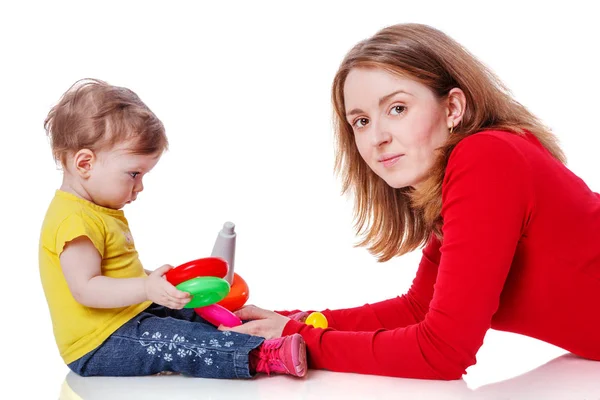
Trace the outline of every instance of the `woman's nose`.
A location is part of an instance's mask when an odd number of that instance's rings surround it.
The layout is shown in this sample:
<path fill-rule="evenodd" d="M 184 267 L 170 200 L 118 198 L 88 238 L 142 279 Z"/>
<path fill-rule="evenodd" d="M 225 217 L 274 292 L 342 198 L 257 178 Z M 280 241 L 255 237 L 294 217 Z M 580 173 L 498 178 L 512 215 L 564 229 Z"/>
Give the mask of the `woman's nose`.
<path fill-rule="evenodd" d="M 390 142 L 392 136 L 389 131 L 385 126 L 379 125 L 373 126 L 371 140 L 371 144 L 376 147 L 379 147 Z"/>

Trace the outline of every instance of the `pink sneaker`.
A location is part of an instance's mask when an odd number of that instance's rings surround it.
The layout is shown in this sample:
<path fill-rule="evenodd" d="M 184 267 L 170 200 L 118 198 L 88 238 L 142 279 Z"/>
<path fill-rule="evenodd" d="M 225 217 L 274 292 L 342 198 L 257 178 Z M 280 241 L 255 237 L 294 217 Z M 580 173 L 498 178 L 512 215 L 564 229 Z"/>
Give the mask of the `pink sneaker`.
<path fill-rule="evenodd" d="M 308 312 L 301 311 L 288 315 L 287 317 L 293 320 L 304 323 L 306 319 L 309 314 Z"/>
<path fill-rule="evenodd" d="M 287 374 L 299 377 L 304 377 L 307 371 L 306 348 L 304 340 L 301 335 L 296 333 L 292 335 L 274 339 L 265 340 L 260 347 L 250 352 L 250 365 L 253 370 L 258 373 L 265 373 L 269 375 L 272 373 L 283 374 Z"/>

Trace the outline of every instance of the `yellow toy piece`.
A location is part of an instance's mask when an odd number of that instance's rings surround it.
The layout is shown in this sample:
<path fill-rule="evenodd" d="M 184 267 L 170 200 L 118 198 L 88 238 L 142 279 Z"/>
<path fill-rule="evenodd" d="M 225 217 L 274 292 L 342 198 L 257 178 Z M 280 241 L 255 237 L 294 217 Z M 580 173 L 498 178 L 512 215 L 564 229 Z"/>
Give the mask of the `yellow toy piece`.
<path fill-rule="evenodd" d="M 311 325 L 316 328 L 320 328 L 325 329 L 328 327 L 328 323 L 327 319 L 322 313 L 318 312 L 313 312 L 306 318 L 305 322 L 307 325 Z"/>

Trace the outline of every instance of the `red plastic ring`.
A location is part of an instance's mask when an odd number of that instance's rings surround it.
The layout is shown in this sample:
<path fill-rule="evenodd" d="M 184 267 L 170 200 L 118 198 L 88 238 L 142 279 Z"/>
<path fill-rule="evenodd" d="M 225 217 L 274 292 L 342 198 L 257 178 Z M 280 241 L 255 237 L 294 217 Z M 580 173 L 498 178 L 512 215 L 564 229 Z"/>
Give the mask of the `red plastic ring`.
<path fill-rule="evenodd" d="M 215 257 L 207 257 L 190 261 L 173 268 L 167 272 L 164 276 L 172 285 L 176 286 L 181 283 L 194 278 L 204 276 L 211 276 L 221 278 L 225 277 L 228 269 L 227 262 L 221 258 Z"/>

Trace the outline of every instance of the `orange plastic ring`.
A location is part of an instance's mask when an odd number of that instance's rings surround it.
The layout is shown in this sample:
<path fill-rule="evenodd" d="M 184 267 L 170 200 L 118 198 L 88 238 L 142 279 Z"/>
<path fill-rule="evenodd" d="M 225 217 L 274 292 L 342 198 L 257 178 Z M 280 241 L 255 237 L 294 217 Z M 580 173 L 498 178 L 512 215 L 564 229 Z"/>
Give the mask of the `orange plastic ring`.
<path fill-rule="evenodd" d="M 242 307 L 247 301 L 249 297 L 249 289 L 247 284 L 243 278 L 234 272 L 234 276 L 230 291 L 228 295 L 224 299 L 217 303 L 218 304 L 232 312 Z"/>

